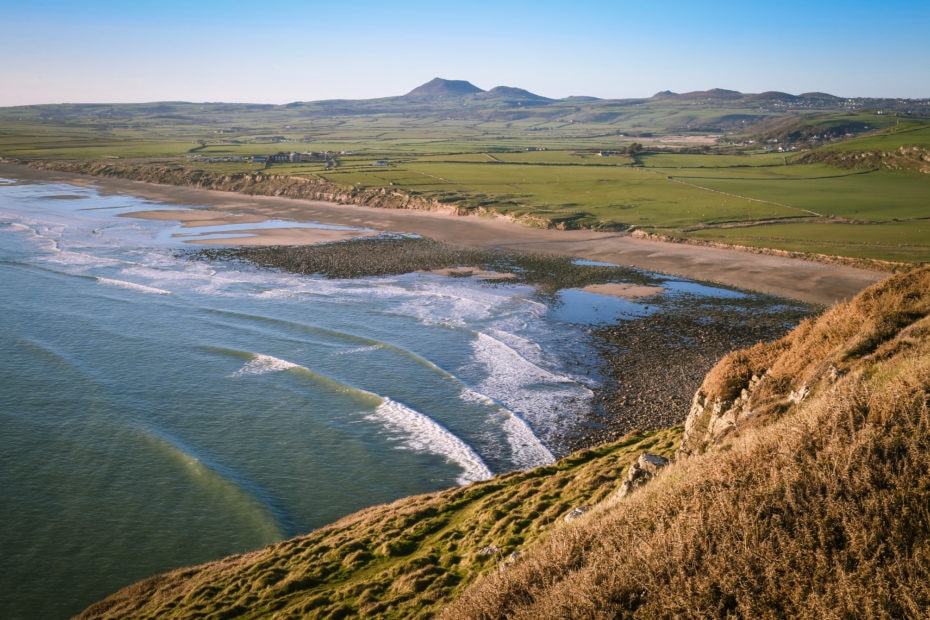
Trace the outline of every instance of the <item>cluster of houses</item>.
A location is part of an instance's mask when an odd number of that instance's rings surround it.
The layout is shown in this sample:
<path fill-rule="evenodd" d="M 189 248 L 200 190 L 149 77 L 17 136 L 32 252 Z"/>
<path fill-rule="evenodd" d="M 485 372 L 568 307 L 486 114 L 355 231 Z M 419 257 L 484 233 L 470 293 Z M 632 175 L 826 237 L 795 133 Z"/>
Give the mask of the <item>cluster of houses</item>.
<path fill-rule="evenodd" d="M 298 163 L 302 161 L 310 161 L 316 159 L 327 159 L 336 153 L 329 152 L 322 152 L 318 153 L 308 152 L 281 152 L 271 155 L 218 156 L 212 156 L 196 154 L 188 155 L 188 161 L 195 162 L 217 163 L 228 162 L 246 162 L 266 164 L 267 163 Z"/>
<path fill-rule="evenodd" d="M 282 152 L 271 155 L 254 155 L 250 158 L 252 163 L 298 163 L 302 161 L 304 154 L 293 152 L 288 153 Z"/>
<path fill-rule="evenodd" d="M 350 151 L 343 151 L 339 152 L 331 151 L 312 152 L 307 151 L 302 153 L 296 152 L 280 152 L 275 154 L 267 155 L 221 156 L 211 156 L 199 154 L 189 154 L 187 158 L 189 162 L 217 163 L 240 162 L 250 162 L 254 164 L 293 163 L 316 161 L 324 161 L 332 165 L 334 156 L 350 156 L 355 154 Z M 386 167 L 392 165 L 388 161 L 378 160 L 370 165 L 377 167 Z"/>

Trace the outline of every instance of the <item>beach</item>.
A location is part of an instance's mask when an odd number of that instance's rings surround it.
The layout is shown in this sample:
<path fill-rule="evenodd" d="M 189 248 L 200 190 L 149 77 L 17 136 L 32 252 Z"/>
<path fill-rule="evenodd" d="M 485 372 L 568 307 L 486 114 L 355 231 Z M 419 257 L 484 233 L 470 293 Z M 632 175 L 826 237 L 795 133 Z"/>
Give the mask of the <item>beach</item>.
<path fill-rule="evenodd" d="M 0 164 L 0 176 L 93 185 L 105 193 L 124 193 L 155 201 L 191 206 L 190 210 L 140 211 L 137 217 L 170 218 L 193 225 L 257 223 L 272 220 L 318 223 L 387 232 L 419 235 L 462 247 L 548 253 L 633 267 L 775 295 L 826 306 L 852 297 L 862 289 L 886 277 L 887 273 L 854 267 L 730 249 L 635 238 L 627 234 L 584 230 L 557 230 L 532 228 L 502 217 L 456 216 L 441 212 L 379 208 L 250 195 L 38 170 L 15 164 Z M 339 240 L 363 234 L 327 229 L 280 228 L 254 229 L 254 236 L 228 239 L 212 236 L 206 244 L 250 245 L 296 245 Z"/>
<path fill-rule="evenodd" d="M 9 557 L 2 574 L 28 586 L 6 593 L 0 607 L 62 618 L 127 583 L 164 570 L 254 549 L 322 526 L 366 506 L 552 463 L 561 456 L 642 430 L 680 425 L 704 373 L 726 351 L 777 336 L 818 309 L 786 299 L 601 263 L 623 262 L 621 235 L 534 230 L 500 219 L 332 205 L 46 173 L 5 166 L 0 171 L 0 239 L 4 285 L 1 376 L 9 387 L 0 397 L 5 419 L 6 488 L 0 539 Z M 633 240 L 659 254 L 675 245 Z M 318 243 L 362 236 L 351 244 Z"/>

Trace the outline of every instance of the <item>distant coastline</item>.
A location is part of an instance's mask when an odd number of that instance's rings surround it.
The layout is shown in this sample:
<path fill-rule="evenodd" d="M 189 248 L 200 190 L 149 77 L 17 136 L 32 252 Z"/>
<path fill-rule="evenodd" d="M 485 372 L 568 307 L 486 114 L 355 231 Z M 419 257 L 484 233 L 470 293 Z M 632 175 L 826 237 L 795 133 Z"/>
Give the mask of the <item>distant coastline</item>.
<path fill-rule="evenodd" d="M 108 192 L 122 192 L 159 201 L 209 209 L 216 212 L 216 219 L 240 218 L 244 213 L 260 219 L 282 219 L 300 222 L 313 221 L 422 235 L 436 240 L 472 248 L 492 248 L 549 253 L 611 263 L 723 284 L 827 306 L 851 298 L 861 290 L 889 275 L 885 272 L 839 264 L 823 263 L 770 253 L 763 254 L 719 247 L 669 242 L 626 234 L 585 230 L 561 230 L 533 228 L 501 217 L 459 217 L 437 203 L 436 209 L 384 208 L 319 200 L 290 198 L 215 190 L 201 180 L 198 188 L 193 180 L 151 177 L 145 182 L 118 177 L 118 168 L 110 168 L 107 176 L 93 176 L 91 167 L 80 166 L 40 167 L 0 162 L 0 174 L 14 178 L 93 184 Z M 262 233 L 266 245 L 294 244 L 292 239 L 269 230 Z"/>

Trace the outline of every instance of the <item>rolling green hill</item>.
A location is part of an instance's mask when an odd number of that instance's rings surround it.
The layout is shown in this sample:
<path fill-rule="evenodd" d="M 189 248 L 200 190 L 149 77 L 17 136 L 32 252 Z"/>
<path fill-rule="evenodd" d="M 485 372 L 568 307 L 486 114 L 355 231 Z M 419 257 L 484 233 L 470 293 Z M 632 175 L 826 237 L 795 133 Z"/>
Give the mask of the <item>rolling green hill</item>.
<path fill-rule="evenodd" d="M 930 102 L 919 100 L 845 99 L 821 93 L 794 95 L 776 92 L 746 94 L 720 89 L 680 94 L 665 92 L 643 99 L 613 100 L 580 97 L 552 100 L 512 86 L 482 90 L 466 81 L 435 79 L 403 95 L 378 99 L 296 102 L 282 106 L 222 103 L 72 104 L 0 108 L 0 160 L 64 167 L 77 172 L 138 175 L 139 167 L 152 167 L 151 180 L 220 186 L 230 177 L 294 178 L 328 186 L 324 194 L 356 201 L 389 193 L 404 205 L 440 203 L 461 213 L 507 215 L 535 226 L 639 231 L 676 239 L 782 250 L 815 257 L 826 255 L 872 264 L 925 262 L 930 254 L 930 214 L 925 196 L 930 195 Z"/>

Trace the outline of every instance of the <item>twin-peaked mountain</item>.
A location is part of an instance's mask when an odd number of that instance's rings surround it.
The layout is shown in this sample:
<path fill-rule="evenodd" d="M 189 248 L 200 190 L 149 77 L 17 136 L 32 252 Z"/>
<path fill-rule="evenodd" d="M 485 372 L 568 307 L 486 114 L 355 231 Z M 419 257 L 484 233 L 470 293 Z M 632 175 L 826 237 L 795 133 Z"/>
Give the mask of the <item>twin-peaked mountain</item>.
<path fill-rule="evenodd" d="M 555 101 L 520 88 L 505 86 L 499 86 L 486 91 L 464 80 L 448 80 L 437 77 L 407 93 L 401 98 L 413 101 L 446 101 L 458 99 L 464 101 L 502 101 L 517 104 L 543 104 Z"/>
<path fill-rule="evenodd" d="M 796 95 L 775 91 L 751 94 L 719 88 L 681 93 L 665 90 L 647 98 L 608 99 L 579 95 L 558 99 L 546 97 L 514 86 L 498 86 L 485 90 L 466 80 L 452 80 L 437 77 L 400 96 L 363 100 L 334 100 L 291 103 L 287 107 L 301 110 L 302 114 L 353 115 L 375 114 L 438 115 L 449 118 L 495 121 L 536 120 L 543 122 L 615 123 L 628 121 L 639 115 L 645 115 L 662 130 L 721 132 L 744 129 L 748 125 L 801 112 L 848 112 L 867 109 L 930 111 L 929 102 L 861 98 L 849 99 L 817 92 Z"/>
<path fill-rule="evenodd" d="M 498 86 L 485 90 L 466 80 L 453 80 L 436 77 L 402 95 L 360 100 L 341 99 L 293 102 L 288 104 L 159 102 L 131 104 L 68 104 L 25 106 L 0 110 L 0 122 L 6 112 L 18 119 L 34 117 L 37 121 L 104 122 L 109 124 L 158 122 L 166 118 L 183 123 L 244 126 L 249 127 L 266 124 L 288 126 L 302 120 L 345 116 L 390 115 L 410 117 L 486 121 L 524 121 L 550 129 L 562 123 L 610 124 L 613 133 L 671 132 L 708 133 L 743 132 L 749 125 L 812 113 L 841 113 L 867 110 L 927 116 L 930 112 L 930 101 L 863 98 L 844 98 L 818 92 L 796 95 L 775 91 L 752 94 L 718 88 L 681 93 L 666 90 L 644 98 L 608 99 L 579 95 L 558 99 L 546 97 L 515 86 Z"/>

